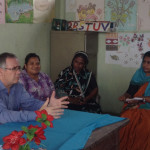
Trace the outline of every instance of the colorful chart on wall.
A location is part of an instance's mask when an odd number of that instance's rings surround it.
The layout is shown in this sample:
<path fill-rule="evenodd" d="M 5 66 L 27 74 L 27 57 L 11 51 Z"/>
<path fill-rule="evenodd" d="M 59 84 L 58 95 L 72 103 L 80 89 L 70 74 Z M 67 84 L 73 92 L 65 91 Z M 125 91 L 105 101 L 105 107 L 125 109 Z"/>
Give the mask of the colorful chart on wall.
<path fill-rule="evenodd" d="M 33 21 L 33 0 L 7 0 L 6 3 L 5 8 L 6 6 L 6 22 L 9 23 L 32 23 Z"/>
<path fill-rule="evenodd" d="M 150 33 L 119 33 L 118 36 L 118 49 L 114 50 L 107 49 L 107 45 L 106 48 L 106 53 L 105 62 L 108 64 L 119 64 L 125 67 L 135 67 L 135 68 L 139 67 L 142 61 L 142 58 L 145 52 L 147 52 L 150 48 Z M 106 41 L 108 40 L 106 37 Z M 115 37 L 114 39 L 116 39 Z M 113 36 L 112 37 L 113 39 Z"/>
<path fill-rule="evenodd" d="M 5 22 L 5 1 L 4 0 L 0 0 L 0 24 L 4 24 Z"/>
<path fill-rule="evenodd" d="M 44 23 L 52 22 L 52 20 L 55 16 L 55 8 L 54 10 L 55 4 L 55 0 L 33 0 L 33 8 L 34 12 L 33 23 L 42 23 L 46 22 Z"/>
<path fill-rule="evenodd" d="M 72 19 L 76 19 L 73 21 L 104 21 L 104 0 L 85 0 L 87 1 L 83 0 L 66 0 L 66 13 L 68 16 L 69 12 L 71 14 L 69 20 L 71 17 L 72 14 Z M 76 18 L 73 18 L 74 17 Z"/>
<path fill-rule="evenodd" d="M 138 0 L 138 22 L 137 27 L 138 25 L 138 30 L 143 31 L 150 30 L 150 0 Z"/>
<path fill-rule="evenodd" d="M 135 0 L 119 0 L 121 1 L 115 0 L 105 0 L 105 18 L 106 22 L 108 20 L 112 22 L 116 22 L 117 30 L 118 31 L 134 31 L 136 30 L 137 20 L 137 1 Z"/>

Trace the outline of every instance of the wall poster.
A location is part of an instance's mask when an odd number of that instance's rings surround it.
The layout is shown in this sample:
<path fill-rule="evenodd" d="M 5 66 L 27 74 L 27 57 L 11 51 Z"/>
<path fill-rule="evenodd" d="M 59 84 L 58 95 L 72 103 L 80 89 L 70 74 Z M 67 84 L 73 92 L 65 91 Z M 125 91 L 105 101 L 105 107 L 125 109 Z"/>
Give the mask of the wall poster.
<path fill-rule="evenodd" d="M 135 0 L 112 0 L 114 1 L 110 0 L 105 0 L 105 20 L 108 20 L 112 22 L 116 22 L 117 30 L 118 31 L 135 31 L 136 29 L 137 21 L 136 17 L 137 19 L 137 1 Z"/>
<path fill-rule="evenodd" d="M 55 0 L 33 0 L 33 11 L 34 9 L 33 23 L 41 23 L 46 22 L 44 23 L 52 22 L 52 20 L 55 16 L 55 8 L 54 10 L 55 4 Z"/>
<path fill-rule="evenodd" d="M 32 23 L 33 21 L 33 0 L 6 0 L 6 6 L 5 4 L 6 10 L 6 16 L 5 14 L 6 22 L 9 23 Z"/>
<path fill-rule="evenodd" d="M 5 1 L 4 0 L 0 0 L 0 24 L 4 24 L 5 22 Z"/>
<path fill-rule="evenodd" d="M 138 22 L 137 26 L 138 30 L 143 31 L 150 30 L 150 0 L 138 0 Z"/>
<path fill-rule="evenodd" d="M 137 68 L 140 67 L 141 61 L 142 63 L 142 58 L 145 52 L 147 52 L 150 48 L 150 33 L 119 33 L 118 36 L 118 49 L 111 51 L 113 50 L 108 50 L 106 46 L 106 53 L 105 62 L 108 64 L 119 64 L 125 67 L 133 67 Z"/>
<path fill-rule="evenodd" d="M 73 21 L 104 21 L 104 0 L 85 0 L 87 1 L 83 0 L 66 0 L 66 12 L 67 16 L 66 17 L 71 13 L 74 17 Z"/>

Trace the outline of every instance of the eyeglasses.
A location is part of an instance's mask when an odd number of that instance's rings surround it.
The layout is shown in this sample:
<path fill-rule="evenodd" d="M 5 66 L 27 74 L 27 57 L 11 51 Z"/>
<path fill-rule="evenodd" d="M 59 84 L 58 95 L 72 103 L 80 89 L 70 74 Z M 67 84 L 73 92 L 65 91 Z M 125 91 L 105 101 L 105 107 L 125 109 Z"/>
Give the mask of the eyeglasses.
<path fill-rule="evenodd" d="M 21 66 L 15 66 L 17 67 L 9 68 L 2 68 L 4 69 L 14 71 L 21 71 Z"/>

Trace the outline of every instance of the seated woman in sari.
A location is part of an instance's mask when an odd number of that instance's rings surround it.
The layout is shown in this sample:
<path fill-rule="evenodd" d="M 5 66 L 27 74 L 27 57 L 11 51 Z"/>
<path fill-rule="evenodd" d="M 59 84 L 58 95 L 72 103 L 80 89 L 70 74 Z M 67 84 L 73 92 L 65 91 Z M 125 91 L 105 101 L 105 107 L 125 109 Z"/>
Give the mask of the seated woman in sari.
<path fill-rule="evenodd" d="M 120 150 L 150 150 L 150 51 L 149 51 L 144 54 L 143 59 L 141 66 L 135 73 L 132 78 L 128 89 L 127 92 L 120 97 L 119 98 L 120 101 L 124 101 L 125 105 L 124 103 L 123 111 L 121 115 L 121 117 L 129 118 L 130 121 L 128 125 L 122 128 L 120 132 Z"/>
<path fill-rule="evenodd" d="M 76 52 L 73 58 L 71 66 L 68 67 L 62 71 L 59 75 L 59 77 L 54 84 L 55 84 L 56 91 L 62 91 L 57 95 L 59 95 L 62 93 L 64 93 L 69 96 L 69 100 L 70 104 L 68 106 L 69 109 L 91 112 L 96 113 L 100 113 L 100 105 L 96 103 L 96 97 L 98 92 L 98 88 L 94 75 L 86 69 L 86 67 L 88 63 L 88 56 L 85 52 L 81 51 L 77 52 Z"/>
<path fill-rule="evenodd" d="M 49 97 L 51 97 L 52 92 L 55 91 L 54 85 L 50 78 L 47 74 L 40 72 L 41 67 L 40 66 L 40 58 L 37 54 L 33 53 L 30 53 L 26 56 L 25 61 L 24 69 L 21 73 L 20 77 L 19 82 L 23 84 L 25 88 L 28 92 L 30 94 L 35 98 L 40 100 L 44 101 Z"/>

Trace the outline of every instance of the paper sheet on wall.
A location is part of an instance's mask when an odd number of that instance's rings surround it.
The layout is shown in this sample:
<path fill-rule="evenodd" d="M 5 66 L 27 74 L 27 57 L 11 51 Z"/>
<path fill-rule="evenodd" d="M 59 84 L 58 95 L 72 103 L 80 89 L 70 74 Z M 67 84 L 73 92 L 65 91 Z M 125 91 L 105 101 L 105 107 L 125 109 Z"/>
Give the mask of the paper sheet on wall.
<path fill-rule="evenodd" d="M 32 23 L 33 21 L 33 0 L 20 1 L 8 0 L 10 1 L 6 1 L 6 16 L 5 16 L 7 24 L 8 23 Z"/>
<path fill-rule="evenodd" d="M 150 30 L 150 0 L 138 0 L 138 22 L 137 26 L 138 30 L 144 31 L 149 30 Z"/>
<path fill-rule="evenodd" d="M 75 13 L 76 12 L 77 2 L 76 0 L 66 0 L 66 12 L 74 12 Z"/>
<path fill-rule="evenodd" d="M 118 36 L 118 50 L 114 51 L 108 51 L 106 48 L 106 53 L 105 62 L 108 64 L 119 64 L 125 67 L 133 67 L 137 68 L 141 66 L 140 65 L 142 61 L 143 54 L 149 50 L 150 48 L 150 33 L 119 33 Z"/>
<path fill-rule="evenodd" d="M 4 0 L 0 0 L 0 24 L 4 24 L 5 22 L 5 1 Z"/>
<path fill-rule="evenodd" d="M 108 64 L 119 64 L 120 62 L 119 57 L 120 59 L 120 53 L 118 53 L 118 33 L 107 33 L 106 36 L 105 45 L 106 43 L 106 55 L 105 62 Z"/>
<path fill-rule="evenodd" d="M 33 0 L 33 8 L 34 12 L 33 23 L 41 23 L 52 22 L 52 20 L 55 16 L 55 9 L 54 11 L 55 4 L 55 0 Z"/>
<path fill-rule="evenodd" d="M 103 21 L 104 19 L 104 0 L 85 0 L 87 1 L 83 0 L 77 0 L 76 18 L 76 20 L 94 21 Z"/>
<path fill-rule="evenodd" d="M 66 0 L 66 17 L 67 19 L 69 18 L 74 20 L 72 21 L 104 21 L 104 0 Z M 75 17 L 74 19 L 72 18 Z M 70 18 L 69 16 L 70 14 Z"/>
<path fill-rule="evenodd" d="M 135 31 L 136 29 L 137 7 L 137 1 L 135 0 L 129 0 L 131 1 L 125 0 L 127 1 L 119 0 L 121 1 L 116 0 L 112 1 L 113 0 L 105 0 L 105 18 L 106 22 L 108 20 L 112 22 L 116 22 L 117 30 L 118 31 Z"/>

